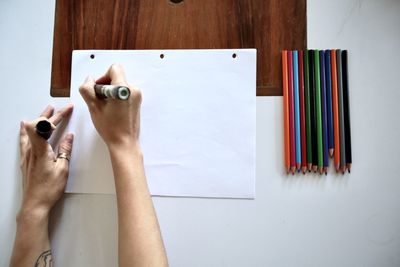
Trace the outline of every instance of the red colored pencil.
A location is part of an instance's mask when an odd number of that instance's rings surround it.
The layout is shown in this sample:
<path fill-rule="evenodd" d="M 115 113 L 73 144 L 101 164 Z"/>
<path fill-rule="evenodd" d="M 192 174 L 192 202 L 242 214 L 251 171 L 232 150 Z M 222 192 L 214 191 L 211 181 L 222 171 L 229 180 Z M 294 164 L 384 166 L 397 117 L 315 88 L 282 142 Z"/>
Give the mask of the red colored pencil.
<path fill-rule="evenodd" d="M 306 140 L 306 123 L 305 114 L 304 83 L 303 55 L 303 51 L 299 51 L 299 56 L 298 60 L 299 68 L 299 87 L 300 109 L 300 119 L 301 137 L 302 159 L 302 169 L 304 175 L 307 169 L 307 152 L 306 147 L 307 149 Z"/>
<path fill-rule="evenodd" d="M 340 162 L 340 146 L 339 123 L 339 117 L 338 94 L 337 74 L 336 59 L 336 50 L 332 49 L 331 52 L 331 63 L 332 85 L 332 106 L 333 110 L 334 130 L 334 166 L 337 172 L 338 170 L 339 172 Z"/>
<path fill-rule="evenodd" d="M 289 123 L 290 145 L 290 164 L 292 172 L 293 175 L 296 169 L 295 150 L 295 135 L 294 128 L 295 130 L 294 111 L 294 98 L 293 77 L 293 66 L 292 51 L 288 51 L 288 55 L 287 53 L 288 59 L 288 85 L 289 85 L 288 89 L 289 93 L 288 92 L 289 100 Z"/>
<path fill-rule="evenodd" d="M 289 109 L 288 88 L 288 72 L 287 55 L 287 51 L 285 50 L 283 51 L 282 52 L 282 72 L 283 78 L 282 76 L 283 86 L 283 97 L 284 119 L 284 138 L 285 160 L 285 168 L 287 173 L 289 173 L 290 169 L 290 146 L 289 125 Z"/>

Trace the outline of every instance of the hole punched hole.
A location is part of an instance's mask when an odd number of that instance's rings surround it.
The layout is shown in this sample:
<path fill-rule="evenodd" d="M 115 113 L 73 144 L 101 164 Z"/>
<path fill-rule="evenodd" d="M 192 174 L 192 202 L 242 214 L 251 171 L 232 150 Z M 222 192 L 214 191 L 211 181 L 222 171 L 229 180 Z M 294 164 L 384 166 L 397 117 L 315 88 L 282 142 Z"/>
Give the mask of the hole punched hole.
<path fill-rule="evenodd" d="M 183 0 L 169 0 L 170 3 L 175 4 L 179 4 L 183 2 Z"/>
<path fill-rule="evenodd" d="M 91 59 L 94 59 L 95 57 L 94 53 L 93 55 L 92 53 L 90 56 Z"/>
<path fill-rule="evenodd" d="M 160 54 L 160 58 L 163 59 L 164 58 L 164 54 Z"/>
<path fill-rule="evenodd" d="M 234 52 L 232 55 L 232 58 L 236 58 L 237 56 L 236 52 L 235 54 Z"/>

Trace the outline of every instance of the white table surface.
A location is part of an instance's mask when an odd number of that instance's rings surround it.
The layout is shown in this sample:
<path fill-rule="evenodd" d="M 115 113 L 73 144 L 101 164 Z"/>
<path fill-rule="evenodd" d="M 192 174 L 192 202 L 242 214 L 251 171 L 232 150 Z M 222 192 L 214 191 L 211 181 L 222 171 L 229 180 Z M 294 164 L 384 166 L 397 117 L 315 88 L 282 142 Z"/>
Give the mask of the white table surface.
<path fill-rule="evenodd" d="M 308 47 L 313 48 L 340 48 L 349 50 L 350 88 L 353 152 L 353 167 L 351 175 L 337 175 L 332 172 L 326 177 L 312 175 L 289 177 L 283 174 L 282 113 L 282 97 L 258 97 L 257 102 L 257 141 L 256 200 L 238 200 L 153 197 L 171 266 L 400 266 L 400 177 L 398 173 L 400 144 L 399 108 L 400 88 L 398 81 L 398 63 L 400 59 L 400 1 L 308 0 Z M 15 216 L 21 199 L 21 184 L 18 166 L 18 129 L 20 120 L 34 118 L 48 102 L 58 105 L 69 101 L 65 99 L 50 99 L 49 92 L 55 0 L 42 1 L 0 0 L 0 64 L 1 92 L 4 100 L 0 108 L 0 118 L 2 122 L 0 168 L 0 266 L 8 266 L 15 232 Z M 68 194 L 55 208 L 51 221 L 52 246 L 56 266 L 116 266 L 116 212 L 115 195 L 74 195 Z"/>

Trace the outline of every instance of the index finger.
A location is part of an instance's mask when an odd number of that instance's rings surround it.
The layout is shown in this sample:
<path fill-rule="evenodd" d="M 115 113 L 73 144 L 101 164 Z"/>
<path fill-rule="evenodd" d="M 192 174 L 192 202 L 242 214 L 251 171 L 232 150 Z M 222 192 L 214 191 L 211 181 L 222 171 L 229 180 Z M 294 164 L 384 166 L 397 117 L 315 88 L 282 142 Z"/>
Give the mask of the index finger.
<path fill-rule="evenodd" d="M 72 104 L 68 104 L 68 105 L 61 109 L 56 112 L 53 116 L 49 118 L 49 120 L 52 124 L 57 125 L 61 122 L 62 119 L 68 117 L 71 113 L 73 109 L 73 105 Z"/>
<path fill-rule="evenodd" d="M 124 70 L 122 66 L 118 64 L 112 64 L 108 70 L 107 70 L 106 74 L 101 77 L 95 81 L 98 84 L 102 84 L 121 85 L 128 86 L 126 79 Z"/>

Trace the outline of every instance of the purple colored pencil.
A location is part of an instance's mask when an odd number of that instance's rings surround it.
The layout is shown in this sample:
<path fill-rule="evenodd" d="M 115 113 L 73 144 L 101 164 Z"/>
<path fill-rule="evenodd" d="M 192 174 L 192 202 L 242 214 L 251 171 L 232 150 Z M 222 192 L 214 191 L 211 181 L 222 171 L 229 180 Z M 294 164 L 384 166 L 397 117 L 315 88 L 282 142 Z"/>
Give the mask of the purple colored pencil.
<path fill-rule="evenodd" d="M 321 50 L 319 53 L 320 59 L 320 67 L 321 89 L 321 99 L 322 121 L 322 128 L 323 150 L 323 162 L 324 172 L 327 173 L 327 169 L 329 165 L 329 157 L 328 136 L 327 111 L 327 100 L 326 87 L 325 66 L 325 52 Z"/>
<path fill-rule="evenodd" d="M 332 94 L 331 65 L 331 50 L 326 50 L 325 53 L 325 70 L 326 76 L 325 74 L 326 82 L 326 90 L 327 96 L 326 94 L 327 106 L 327 112 L 328 134 L 328 145 L 330 152 L 330 156 L 334 155 L 333 154 L 334 144 L 334 138 L 333 117 L 333 107 L 332 98 L 333 100 Z"/>

